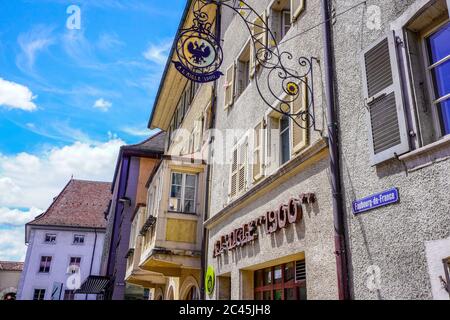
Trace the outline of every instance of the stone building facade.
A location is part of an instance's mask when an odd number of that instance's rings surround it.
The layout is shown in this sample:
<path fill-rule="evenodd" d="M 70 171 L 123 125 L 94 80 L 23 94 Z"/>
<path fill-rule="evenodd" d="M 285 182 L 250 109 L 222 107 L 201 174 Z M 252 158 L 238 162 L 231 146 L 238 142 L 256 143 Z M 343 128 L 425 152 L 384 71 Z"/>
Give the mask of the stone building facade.
<path fill-rule="evenodd" d="M 449 291 L 444 288 L 448 281 L 450 249 L 450 202 L 449 198 L 450 146 L 449 132 L 450 110 L 450 80 L 449 76 L 450 32 L 448 1 L 443 0 L 367 1 L 367 5 L 358 5 L 359 1 L 337 1 L 334 8 L 337 13 L 346 11 L 353 7 L 348 13 L 337 16 L 333 28 L 337 97 L 341 144 L 342 175 L 347 216 L 352 291 L 354 299 L 449 299 Z M 392 188 L 398 188 L 399 203 L 354 215 L 352 205 L 354 201 Z"/>
<path fill-rule="evenodd" d="M 222 19 L 221 36 L 224 55 L 222 71 L 225 75 L 218 80 L 215 125 L 216 134 L 212 150 L 213 155 L 211 181 L 211 195 L 209 215 L 205 225 L 208 231 L 207 265 L 214 269 L 216 276 L 216 288 L 208 295 L 206 299 L 287 299 L 337 299 L 336 261 L 334 254 L 333 221 L 329 180 L 328 145 L 323 117 L 324 105 L 322 99 L 323 77 L 319 62 L 323 54 L 321 26 L 303 35 L 305 29 L 316 24 L 320 13 L 320 1 L 247 1 L 271 28 L 272 34 L 261 35 L 270 46 L 275 37 L 280 50 L 293 53 L 293 59 L 284 61 L 301 73 L 300 66 L 295 64 L 301 56 L 311 58 L 313 72 L 307 80 L 308 87 L 314 85 L 313 95 L 305 85 L 300 85 L 300 97 L 289 106 L 293 110 L 308 110 L 311 103 L 315 101 L 316 125 L 300 120 L 303 130 L 290 119 L 273 110 L 262 100 L 261 96 L 270 97 L 269 88 L 264 87 L 269 70 L 255 62 L 249 31 L 238 13 L 224 6 L 221 12 Z M 256 29 L 259 22 L 253 14 L 255 27 L 249 30 L 259 35 Z M 281 79 L 277 79 L 272 89 L 280 90 Z M 269 103 L 277 103 L 273 96 Z M 255 81 L 259 81 L 259 91 Z"/>

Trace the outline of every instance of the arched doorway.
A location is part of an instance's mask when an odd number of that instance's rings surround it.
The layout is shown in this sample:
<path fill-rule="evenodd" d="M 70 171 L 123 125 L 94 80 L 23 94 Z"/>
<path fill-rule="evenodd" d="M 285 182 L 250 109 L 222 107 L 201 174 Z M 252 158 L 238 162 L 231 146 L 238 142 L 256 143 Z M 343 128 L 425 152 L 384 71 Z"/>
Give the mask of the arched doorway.
<path fill-rule="evenodd" d="M 181 292 L 181 296 L 180 296 L 182 300 L 200 300 L 200 292 L 197 280 L 192 276 L 188 276 L 184 281 L 180 291 Z"/>
<path fill-rule="evenodd" d="M 173 286 L 170 286 L 168 290 L 167 299 L 168 300 L 174 300 L 174 290 Z"/>

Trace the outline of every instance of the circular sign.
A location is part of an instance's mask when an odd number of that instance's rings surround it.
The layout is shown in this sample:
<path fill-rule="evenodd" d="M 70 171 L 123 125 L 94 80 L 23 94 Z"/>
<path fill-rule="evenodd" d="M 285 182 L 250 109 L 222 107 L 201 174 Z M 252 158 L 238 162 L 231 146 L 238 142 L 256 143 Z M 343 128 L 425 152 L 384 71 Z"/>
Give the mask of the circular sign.
<path fill-rule="evenodd" d="M 211 266 L 210 265 L 207 269 L 205 277 L 205 282 L 206 290 L 207 294 L 211 295 L 214 291 L 215 281 L 215 275 L 214 268 Z"/>

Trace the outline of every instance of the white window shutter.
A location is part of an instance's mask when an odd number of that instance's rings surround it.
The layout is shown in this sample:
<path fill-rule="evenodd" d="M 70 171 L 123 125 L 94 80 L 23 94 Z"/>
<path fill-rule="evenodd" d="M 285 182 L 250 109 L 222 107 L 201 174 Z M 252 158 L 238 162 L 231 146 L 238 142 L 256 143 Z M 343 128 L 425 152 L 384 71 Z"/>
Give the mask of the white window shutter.
<path fill-rule="evenodd" d="M 259 51 L 267 46 L 268 33 L 266 25 L 267 23 L 267 19 L 266 10 L 261 14 L 261 18 L 256 18 L 253 22 L 253 24 L 251 28 L 255 43 L 251 43 L 250 62 L 250 77 L 253 78 L 260 63 L 260 59 L 264 58 L 263 54 Z"/>
<path fill-rule="evenodd" d="M 239 167 L 238 176 L 238 192 L 240 193 L 246 190 L 247 188 L 247 179 L 248 174 L 247 170 L 248 166 L 248 143 L 246 139 L 244 142 L 239 145 L 238 160 L 238 169 Z"/>
<path fill-rule="evenodd" d="M 366 50 L 363 55 L 363 85 L 366 105 L 369 111 L 368 116 L 369 131 L 370 133 L 369 144 L 371 151 L 371 158 L 372 166 L 410 151 L 410 147 L 409 140 L 404 103 L 402 94 L 400 74 L 398 65 L 397 46 L 393 32 L 386 37 Z"/>
<path fill-rule="evenodd" d="M 291 126 L 292 156 L 300 152 L 306 148 L 309 144 L 309 129 L 310 121 L 309 116 L 298 115 L 294 117 L 295 121 L 291 120 Z M 301 82 L 300 94 L 292 103 L 292 110 L 293 114 L 298 114 L 301 112 L 308 112 L 308 97 L 307 80 L 305 77 L 304 82 Z M 300 128 L 299 124 L 302 126 Z"/>
<path fill-rule="evenodd" d="M 304 8 L 304 0 L 291 0 L 291 22 L 293 23 L 297 20 L 299 16 L 302 12 Z"/>
<path fill-rule="evenodd" d="M 268 38 L 268 45 L 269 47 L 273 47 L 278 43 L 281 41 L 281 12 L 279 11 L 270 9 L 269 15 L 268 18 L 268 24 L 272 34 L 272 37 L 269 33 Z"/>
<path fill-rule="evenodd" d="M 234 198 L 237 194 L 237 190 L 238 170 L 238 149 L 236 146 L 233 150 L 232 154 L 230 170 L 229 194 L 229 198 Z"/>
<path fill-rule="evenodd" d="M 266 128 L 265 151 L 265 175 L 268 176 L 275 172 L 279 165 L 280 141 L 280 133 L 279 118 L 276 118 L 270 115 L 267 115 L 266 120 Z"/>
<path fill-rule="evenodd" d="M 253 156 L 253 160 L 252 167 L 253 167 L 252 174 L 253 180 L 254 182 L 260 180 L 264 175 L 264 160 L 263 162 L 264 156 L 263 152 L 264 140 L 264 119 L 255 127 L 254 132 Z"/>
<path fill-rule="evenodd" d="M 233 63 L 232 65 L 227 68 L 226 72 L 225 83 L 224 88 L 225 86 L 225 92 L 224 96 L 225 96 L 224 108 L 227 109 L 233 105 L 234 101 L 234 96 L 235 68 L 235 64 Z"/>

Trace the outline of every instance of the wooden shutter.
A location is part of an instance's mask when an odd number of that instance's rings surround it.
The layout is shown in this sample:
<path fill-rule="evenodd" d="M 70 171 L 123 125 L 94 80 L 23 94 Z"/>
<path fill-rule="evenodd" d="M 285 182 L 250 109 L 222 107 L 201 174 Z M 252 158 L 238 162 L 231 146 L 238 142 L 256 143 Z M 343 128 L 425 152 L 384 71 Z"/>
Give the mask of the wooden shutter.
<path fill-rule="evenodd" d="M 264 160 L 263 162 L 264 156 L 263 152 L 264 140 L 264 119 L 255 127 L 254 134 L 253 157 L 253 181 L 257 181 L 264 176 Z"/>
<path fill-rule="evenodd" d="M 267 45 L 268 36 L 266 24 L 267 24 L 267 16 L 265 10 L 260 17 L 255 19 L 251 28 L 255 43 L 251 45 L 250 60 L 250 77 L 254 77 L 257 69 L 260 63 L 258 56 L 262 59 L 263 57 L 262 53 L 259 50 L 266 47 Z"/>
<path fill-rule="evenodd" d="M 268 45 L 269 47 L 273 47 L 278 43 L 281 41 L 281 12 L 277 10 L 271 9 L 269 9 L 268 21 L 268 25 L 272 34 L 273 35 L 268 34 Z"/>
<path fill-rule="evenodd" d="M 247 178 L 248 156 L 248 143 L 249 142 L 245 141 L 243 143 L 239 145 L 239 149 L 238 156 L 239 159 L 238 164 L 238 193 L 240 193 L 246 190 L 247 186 Z"/>
<path fill-rule="evenodd" d="M 304 8 L 304 0 L 291 0 L 291 22 L 293 23 L 297 20 L 299 16 L 302 12 Z"/>
<path fill-rule="evenodd" d="M 294 118 L 297 122 L 291 121 L 291 126 L 292 156 L 300 152 L 306 148 L 309 144 L 309 117 L 303 117 L 300 115 Z M 301 82 L 300 95 L 292 103 L 292 110 L 294 114 L 308 111 L 308 91 L 306 83 L 307 79 L 305 77 L 305 82 Z M 302 128 L 297 124 L 301 124 L 300 125 L 305 128 Z"/>
<path fill-rule="evenodd" d="M 272 174 L 279 166 L 280 140 L 280 135 L 279 131 L 280 127 L 280 122 L 279 118 L 270 114 L 266 116 L 266 128 L 265 151 L 265 162 L 264 160 L 265 168 L 265 175 L 268 176 Z"/>
<path fill-rule="evenodd" d="M 363 83 L 366 105 L 369 111 L 368 118 L 370 133 L 369 143 L 371 150 L 371 161 L 373 165 L 377 164 L 405 153 L 410 150 L 409 140 L 402 94 L 395 38 L 392 32 L 388 37 L 375 44 L 365 51 L 363 57 Z"/>
<path fill-rule="evenodd" d="M 232 153 L 231 165 L 230 174 L 229 195 L 230 198 L 236 197 L 237 193 L 238 167 L 238 149 L 236 145 Z"/>
<path fill-rule="evenodd" d="M 226 109 L 232 106 L 234 102 L 234 92 L 235 72 L 235 64 L 233 63 L 232 65 L 227 68 L 226 73 L 225 86 L 224 84 L 225 90 L 225 97 L 224 108 Z"/>
<path fill-rule="evenodd" d="M 200 150 L 201 144 L 201 138 L 202 122 L 201 118 L 194 122 L 193 137 L 193 152 L 197 152 Z"/>

